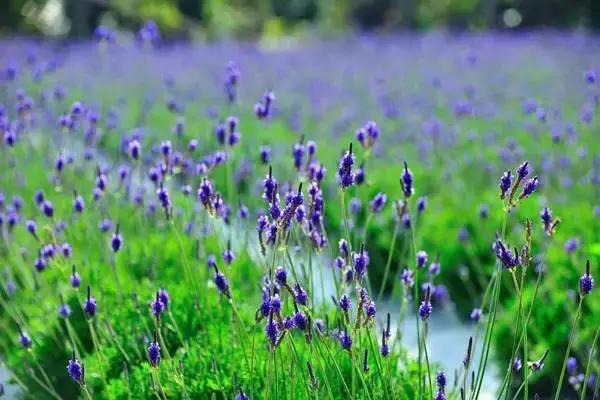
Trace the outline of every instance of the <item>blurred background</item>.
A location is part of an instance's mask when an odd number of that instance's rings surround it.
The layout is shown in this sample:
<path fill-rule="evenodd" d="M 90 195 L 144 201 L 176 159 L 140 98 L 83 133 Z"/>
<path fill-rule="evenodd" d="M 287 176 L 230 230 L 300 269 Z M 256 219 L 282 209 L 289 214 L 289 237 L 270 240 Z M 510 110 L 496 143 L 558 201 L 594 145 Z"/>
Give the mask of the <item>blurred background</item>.
<path fill-rule="evenodd" d="M 505 29 L 568 28 L 600 29 L 600 1 L 596 0 L 0 0 L 0 35 L 19 34 L 50 36 L 61 38 L 84 38 L 92 35 L 95 27 L 101 24 L 119 30 L 136 30 L 148 19 L 155 20 L 166 40 L 180 40 L 199 39 L 210 40 L 227 38 L 256 39 L 272 37 L 300 37 L 307 34 L 336 35 L 351 30 L 386 32 L 400 30 L 423 30 L 440 27 L 455 30 Z"/>

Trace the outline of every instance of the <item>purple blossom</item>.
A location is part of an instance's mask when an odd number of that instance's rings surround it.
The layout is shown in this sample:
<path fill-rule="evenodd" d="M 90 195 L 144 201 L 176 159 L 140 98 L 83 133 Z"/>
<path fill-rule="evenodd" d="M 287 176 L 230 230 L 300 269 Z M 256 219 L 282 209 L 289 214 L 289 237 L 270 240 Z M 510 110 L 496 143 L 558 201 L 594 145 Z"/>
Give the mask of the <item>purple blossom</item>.
<path fill-rule="evenodd" d="M 72 379 L 77 383 L 84 384 L 85 379 L 84 370 L 84 366 L 80 361 L 75 358 L 75 352 L 73 352 L 73 356 L 68 362 L 66 369 L 69 376 Z"/>

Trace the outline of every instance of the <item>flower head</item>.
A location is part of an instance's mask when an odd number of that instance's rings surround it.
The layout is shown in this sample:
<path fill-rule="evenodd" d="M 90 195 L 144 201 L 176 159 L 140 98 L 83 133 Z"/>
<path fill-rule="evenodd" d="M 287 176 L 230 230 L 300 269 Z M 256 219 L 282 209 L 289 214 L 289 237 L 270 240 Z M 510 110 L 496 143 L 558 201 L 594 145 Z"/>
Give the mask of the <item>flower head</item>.
<path fill-rule="evenodd" d="M 594 284 L 594 280 L 590 273 L 590 264 L 589 260 L 587 260 L 586 265 L 586 269 L 584 275 L 580 278 L 579 283 L 579 287 L 581 295 L 584 296 L 590 294 L 593 289 Z"/>
<path fill-rule="evenodd" d="M 500 199 L 504 199 L 508 193 L 509 189 L 511 188 L 512 182 L 512 173 L 509 169 L 503 173 L 503 174 L 500 179 L 499 187 L 500 189 Z"/>
<path fill-rule="evenodd" d="M 227 280 L 224 274 L 220 272 L 215 263 L 214 268 L 215 272 L 214 276 L 213 281 L 219 292 L 224 295 L 228 298 L 230 299 L 231 297 L 229 289 L 229 285 Z"/>
<path fill-rule="evenodd" d="M 349 149 L 341 158 L 339 162 L 338 173 L 337 172 L 338 182 L 343 190 L 344 189 L 350 186 L 354 183 L 354 175 L 352 171 L 352 167 L 354 163 L 355 158 L 352 152 L 352 143 L 349 144 Z"/>
<path fill-rule="evenodd" d="M 91 289 L 89 285 L 87 288 L 87 297 L 84 303 L 83 309 L 86 314 L 89 318 L 91 318 L 95 316 L 97 307 L 96 304 L 96 299 L 92 296 L 91 295 Z"/>
<path fill-rule="evenodd" d="M 423 321 L 427 320 L 430 316 L 432 312 L 432 306 L 430 300 L 430 288 L 428 285 L 426 292 L 425 298 L 424 299 L 421 303 L 419 307 L 418 312 L 419 315 Z"/>
<path fill-rule="evenodd" d="M 359 253 L 353 253 L 353 258 L 354 268 L 358 278 L 362 278 L 365 274 L 369 263 L 369 256 L 365 249 L 363 244 Z"/>
<path fill-rule="evenodd" d="M 519 199 L 523 199 L 528 197 L 533 193 L 534 193 L 538 186 L 538 177 L 536 176 L 532 178 L 525 182 L 523 189 L 519 197 Z"/>
<path fill-rule="evenodd" d="M 387 197 L 385 193 L 379 192 L 373 199 L 370 204 L 371 208 L 374 213 L 380 213 L 384 206 L 385 206 L 387 199 Z"/>
<path fill-rule="evenodd" d="M 150 342 L 149 348 L 148 346 L 147 350 L 147 354 L 148 360 L 151 366 L 154 367 L 158 367 L 160 363 L 161 355 L 160 350 L 160 346 L 156 338 L 156 333 L 154 339 Z"/>
<path fill-rule="evenodd" d="M 349 335 L 347 331 L 344 331 L 339 334 L 339 340 L 341 345 L 344 350 L 350 350 L 352 346 L 352 339 L 350 335 Z"/>
<path fill-rule="evenodd" d="M 414 184 L 413 175 L 408 166 L 406 160 L 404 163 L 404 169 L 401 175 L 400 181 L 403 193 L 406 198 L 411 197 L 414 192 Z"/>
<path fill-rule="evenodd" d="M 23 331 L 19 325 L 17 325 L 17 326 L 19 333 L 19 342 L 24 349 L 30 349 L 32 345 L 32 341 L 28 334 Z"/>
<path fill-rule="evenodd" d="M 119 232 L 119 223 L 118 225 L 117 223 L 115 232 L 112 236 L 111 241 L 111 247 L 114 253 L 118 252 L 121 248 L 123 243 L 123 239 L 121 234 Z"/>
<path fill-rule="evenodd" d="M 85 380 L 84 366 L 80 361 L 76 359 L 74 350 L 72 357 L 68 362 L 66 369 L 69 376 L 76 382 L 80 384 L 84 384 Z"/>
<path fill-rule="evenodd" d="M 419 268 L 423 268 L 427 262 L 428 258 L 428 256 L 426 252 L 422 250 L 421 250 L 417 252 L 416 257 L 417 267 Z"/>

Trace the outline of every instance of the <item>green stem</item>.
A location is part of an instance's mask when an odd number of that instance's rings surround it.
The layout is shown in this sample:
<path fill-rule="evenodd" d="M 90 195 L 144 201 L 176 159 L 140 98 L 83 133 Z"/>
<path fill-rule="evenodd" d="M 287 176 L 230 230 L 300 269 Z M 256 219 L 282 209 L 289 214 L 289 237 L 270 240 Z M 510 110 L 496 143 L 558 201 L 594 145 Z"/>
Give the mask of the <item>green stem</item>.
<path fill-rule="evenodd" d="M 599 326 L 595 334 L 590 351 L 586 368 L 584 380 L 581 393 L 580 400 L 584 400 L 589 380 L 589 376 L 591 371 L 592 360 L 594 352 L 595 346 L 597 342 L 600 332 L 600 326 Z"/>
<path fill-rule="evenodd" d="M 430 365 L 427 348 L 426 344 L 427 334 L 428 329 L 427 322 L 424 322 L 423 342 L 423 346 L 426 363 L 428 380 L 430 393 L 430 398 L 434 399 L 433 398 L 434 394 L 433 393 L 433 387 L 432 383 Z"/>
<path fill-rule="evenodd" d="M 580 298 L 578 306 L 572 328 L 570 333 L 569 338 L 568 344 L 563 363 L 557 388 L 555 393 L 554 400 L 558 400 L 560 395 L 561 390 L 567 363 L 576 327 L 581 314 L 582 304 L 583 300 L 583 296 L 580 296 Z"/>
<path fill-rule="evenodd" d="M 396 223 L 391 241 L 390 247 L 388 251 L 388 256 L 386 264 L 383 278 L 377 297 L 376 303 L 379 304 L 382 295 L 386 285 L 391 264 L 395 248 L 398 233 L 399 229 L 399 225 L 400 224 Z"/>

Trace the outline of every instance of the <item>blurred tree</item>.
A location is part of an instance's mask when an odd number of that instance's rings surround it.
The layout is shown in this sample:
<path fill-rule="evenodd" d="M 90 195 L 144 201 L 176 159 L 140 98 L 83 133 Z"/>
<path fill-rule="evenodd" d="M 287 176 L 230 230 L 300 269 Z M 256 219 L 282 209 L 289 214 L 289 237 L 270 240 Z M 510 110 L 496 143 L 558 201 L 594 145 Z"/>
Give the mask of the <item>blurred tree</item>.
<path fill-rule="evenodd" d="M 271 7 L 275 16 L 284 20 L 289 23 L 294 23 L 300 21 L 314 21 L 317 15 L 318 8 L 316 0 L 271 0 Z"/>
<path fill-rule="evenodd" d="M 155 19 L 166 38 L 186 38 L 186 32 L 202 29 L 208 38 L 233 37 L 243 38 L 260 36 L 269 27 L 278 26 L 277 32 L 284 34 L 303 29 L 305 23 L 315 24 L 321 32 L 341 32 L 352 26 L 367 30 L 378 29 L 391 30 L 401 28 L 427 29 L 442 26 L 461 29 L 500 27 L 505 27 L 503 16 L 507 10 L 519 16 L 519 28 L 531 28 L 549 26 L 567 28 L 583 26 L 600 29 L 600 0 L 0 0 L 0 32 L 43 33 L 48 31 L 39 22 L 38 18 L 48 1 L 60 2 L 70 25 L 69 35 L 73 37 L 84 37 L 90 35 L 105 15 L 121 29 L 136 30 L 146 19 Z"/>

